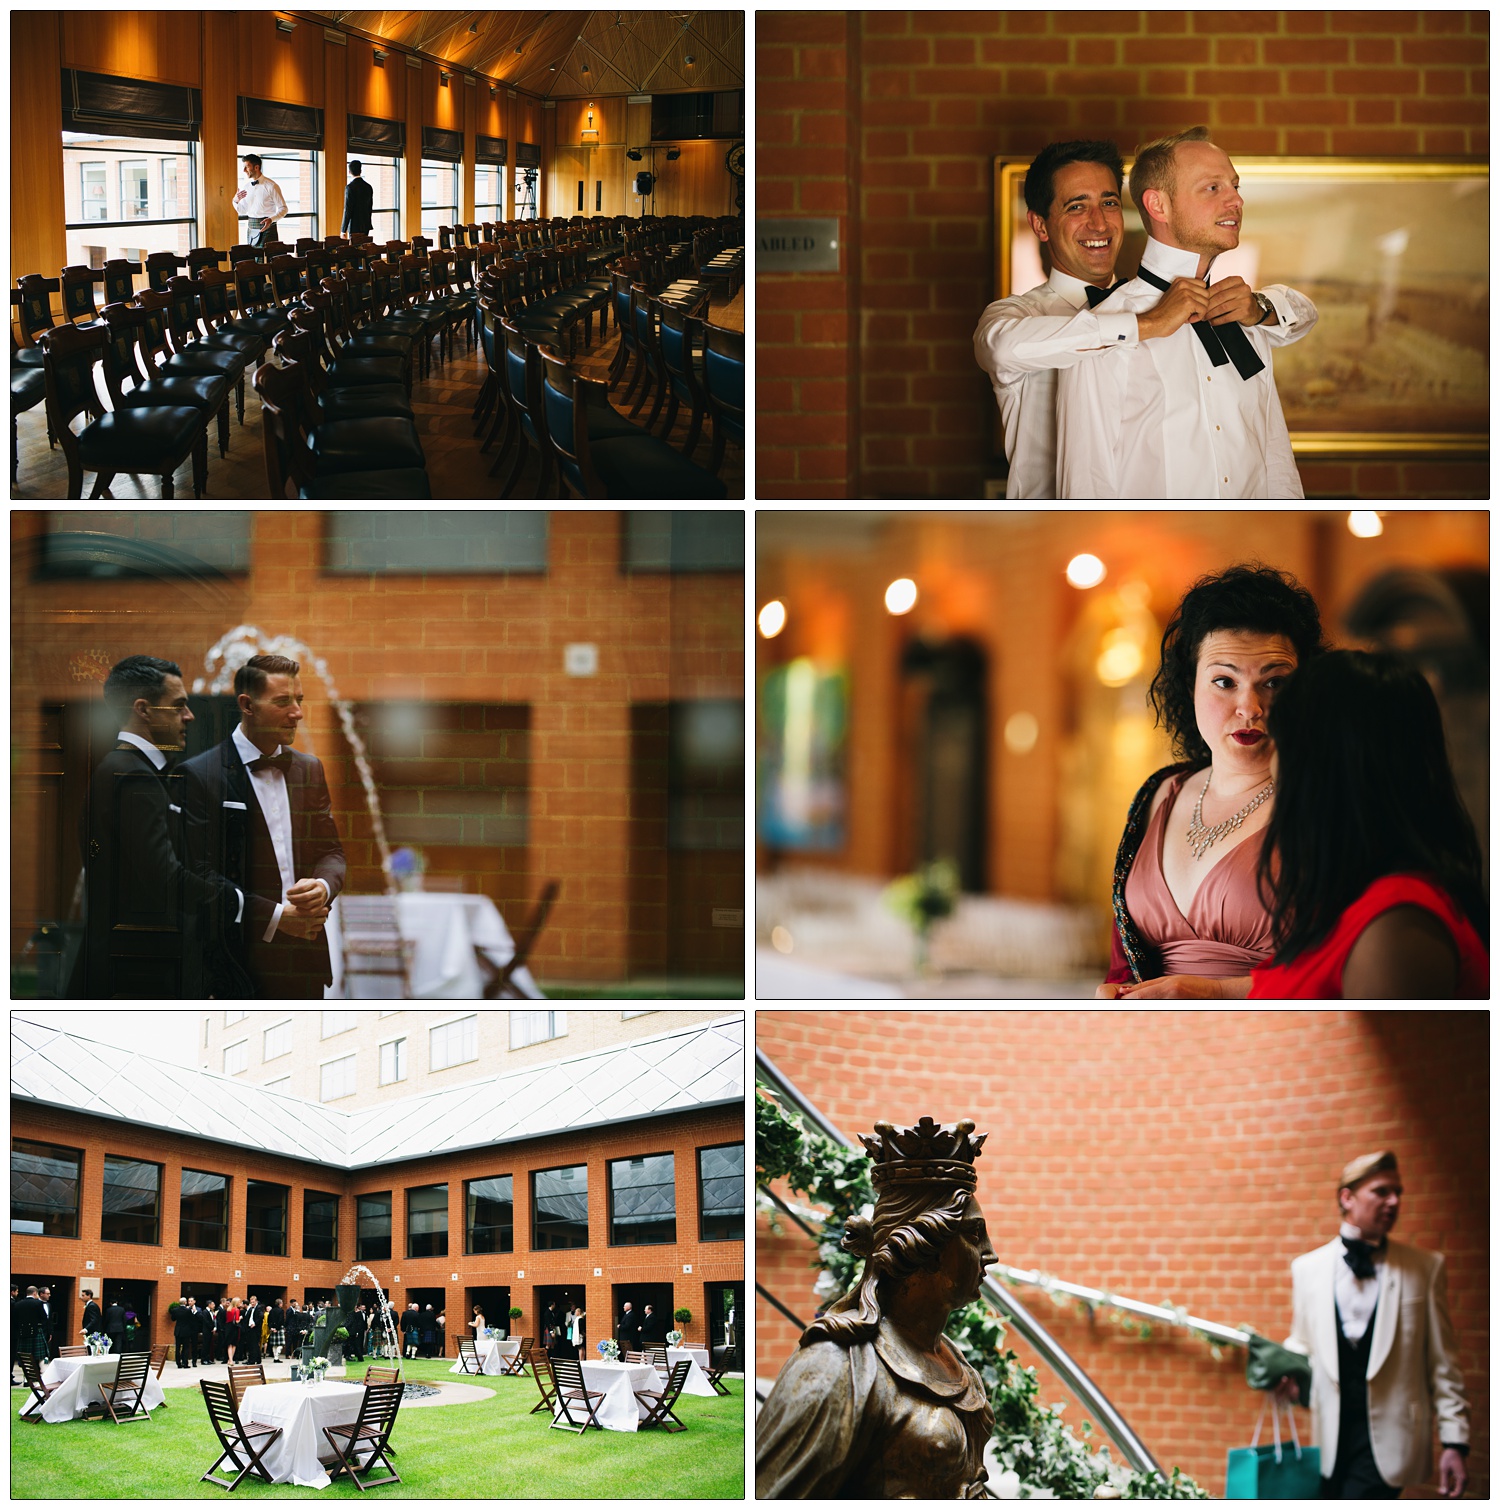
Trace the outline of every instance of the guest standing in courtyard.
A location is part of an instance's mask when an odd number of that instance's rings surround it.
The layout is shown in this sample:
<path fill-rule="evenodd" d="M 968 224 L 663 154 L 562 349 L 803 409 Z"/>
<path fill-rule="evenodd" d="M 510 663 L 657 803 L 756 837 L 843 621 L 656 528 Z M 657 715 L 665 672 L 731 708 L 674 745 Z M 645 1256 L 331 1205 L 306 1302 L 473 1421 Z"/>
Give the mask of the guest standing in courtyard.
<path fill-rule="evenodd" d="M 104 1308 L 104 1329 L 110 1338 L 111 1346 L 110 1350 L 114 1353 L 123 1353 L 125 1348 L 126 1312 L 124 1306 L 116 1299 Z"/>
<path fill-rule="evenodd" d="M 17 1352 L 34 1355 L 40 1365 L 49 1359 L 46 1336 L 47 1316 L 36 1286 L 28 1286 L 24 1298 L 17 1301 L 14 1311 L 14 1346 Z"/>

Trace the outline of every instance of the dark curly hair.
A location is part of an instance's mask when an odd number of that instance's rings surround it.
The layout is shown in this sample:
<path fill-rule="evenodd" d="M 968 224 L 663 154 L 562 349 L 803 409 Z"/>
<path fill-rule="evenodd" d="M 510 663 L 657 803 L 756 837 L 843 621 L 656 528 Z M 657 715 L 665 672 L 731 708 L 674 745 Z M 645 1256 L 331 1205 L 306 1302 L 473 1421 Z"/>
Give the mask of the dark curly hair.
<path fill-rule="evenodd" d="M 1044 219 L 1050 214 L 1054 198 L 1054 174 L 1061 167 L 1078 162 L 1094 162 L 1106 167 L 1115 179 L 1118 191 L 1123 192 L 1124 169 L 1119 149 L 1113 142 L 1100 140 L 1078 140 L 1051 143 L 1040 152 L 1029 167 L 1022 190 L 1028 210 Z"/>
<path fill-rule="evenodd" d="M 1300 667 L 1327 648 L 1316 601 L 1291 575 L 1257 562 L 1232 566 L 1224 572 L 1200 577 L 1185 594 L 1162 636 L 1159 667 L 1148 693 L 1159 726 L 1165 727 L 1180 759 L 1206 765 L 1211 754 L 1196 725 L 1194 690 L 1200 646 L 1208 634 L 1226 631 L 1245 631 L 1281 635 L 1292 643 Z"/>

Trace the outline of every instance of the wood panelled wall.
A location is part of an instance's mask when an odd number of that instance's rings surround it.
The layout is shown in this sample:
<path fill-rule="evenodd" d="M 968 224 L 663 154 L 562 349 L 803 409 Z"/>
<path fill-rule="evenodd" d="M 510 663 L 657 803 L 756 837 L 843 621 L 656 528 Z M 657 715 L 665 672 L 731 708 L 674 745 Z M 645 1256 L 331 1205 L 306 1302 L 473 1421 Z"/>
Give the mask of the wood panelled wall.
<path fill-rule="evenodd" d="M 649 106 L 629 106 L 619 97 L 594 101 L 603 146 L 585 149 L 578 146 L 587 100 L 562 100 L 554 110 L 501 84 L 492 99 L 486 77 L 469 86 L 458 69 L 444 88 L 436 62 L 409 68 L 404 54 L 392 47 L 384 66 L 376 66 L 373 43 L 350 34 L 344 47 L 326 40 L 321 27 L 301 20 L 290 34 L 277 31 L 273 12 L 12 11 L 11 278 L 33 271 L 55 276 L 66 260 L 66 246 L 59 76 L 62 67 L 191 86 L 202 90 L 203 116 L 197 189 L 205 244 L 228 249 L 239 236 L 232 197 L 239 185 L 237 98 L 242 95 L 322 108 L 324 115 L 322 234 L 336 233 L 342 221 L 348 113 L 403 120 L 407 129 L 402 228 L 409 238 L 420 225 L 422 126 L 464 131 L 461 207 L 465 220 L 474 218 L 474 149 L 477 134 L 502 137 L 510 142 L 507 214 L 514 214 L 515 144 L 526 140 L 542 147 L 540 214 L 575 214 L 578 179 L 588 183 L 587 213 L 593 213 L 594 181 L 604 183 L 604 213 L 639 215 L 642 202 L 629 191 L 637 165 L 624 160 L 625 148 L 649 141 Z M 669 165 L 659 151 L 656 214 L 732 214 L 735 184 L 722 165 L 729 143 L 682 143 L 682 159 Z"/>

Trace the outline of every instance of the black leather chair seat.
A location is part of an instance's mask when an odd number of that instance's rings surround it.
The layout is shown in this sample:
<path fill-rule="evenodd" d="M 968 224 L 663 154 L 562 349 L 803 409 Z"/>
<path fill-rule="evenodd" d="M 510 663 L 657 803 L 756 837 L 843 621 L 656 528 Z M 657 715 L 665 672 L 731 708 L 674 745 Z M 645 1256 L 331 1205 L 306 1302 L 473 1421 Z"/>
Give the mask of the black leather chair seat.
<path fill-rule="evenodd" d="M 329 389 L 316 402 L 325 421 L 387 417 L 412 418 L 413 412 L 403 385 L 395 384 Z"/>
<path fill-rule="evenodd" d="M 226 350 L 189 349 L 174 355 L 156 369 L 152 376 L 169 377 L 190 377 L 197 376 L 222 377 L 236 381 L 246 369 L 249 361 L 241 354 Z"/>
<path fill-rule="evenodd" d="M 299 498 L 308 500 L 327 499 L 428 499 L 432 497 L 430 482 L 425 471 L 413 467 L 388 471 L 342 473 L 313 479 L 299 490 Z"/>
<path fill-rule="evenodd" d="M 159 475 L 169 458 L 185 456 L 205 422 L 199 409 L 185 406 L 166 406 L 107 413 L 87 425 L 78 435 L 79 458 L 85 470 Z"/>
<path fill-rule="evenodd" d="M 44 368 L 45 360 L 44 353 L 37 347 L 26 347 L 12 351 L 12 367 L 22 367 L 40 369 Z"/>
<path fill-rule="evenodd" d="M 45 370 L 39 367 L 12 367 L 10 381 L 11 400 L 13 412 L 24 412 L 46 398 Z"/>
<path fill-rule="evenodd" d="M 278 311 L 261 311 L 242 315 L 233 322 L 231 328 L 242 333 L 246 332 L 256 334 L 268 341 L 276 334 L 288 328 L 290 324 L 288 317 Z"/>
<path fill-rule="evenodd" d="M 328 380 L 330 387 L 339 388 L 396 384 L 404 386 L 404 376 L 407 364 L 405 358 L 385 356 L 341 356 L 329 367 Z"/>
<path fill-rule="evenodd" d="M 611 405 L 591 404 L 586 409 L 588 434 L 591 444 L 608 439 L 641 437 L 649 438 L 648 432 L 633 423 Z"/>
<path fill-rule="evenodd" d="M 244 354 L 248 362 L 253 362 L 265 351 L 266 341 L 260 334 L 252 331 L 238 331 L 222 328 L 209 333 L 199 344 L 211 350 L 228 350 Z"/>
<path fill-rule="evenodd" d="M 175 376 L 152 380 L 127 392 L 115 407 L 120 410 L 157 408 L 165 406 L 187 406 L 212 414 L 220 408 L 230 387 L 230 380 L 226 377 L 205 376 Z"/>
<path fill-rule="evenodd" d="M 380 417 L 328 421 L 315 427 L 309 434 L 308 447 L 317 475 L 377 469 L 425 468 L 425 457 L 414 421 L 402 418 Z"/>
<path fill-rule="evenodd" d="M 659 499 L 724 499 L 727 495 L 726 486 L 709 471 L 695 464 L 667 443 L 649 434 L 642 433 L 635 436 L 604 439 L 590 445 L 590 452 L 595 470 L 612 498 Z"/>

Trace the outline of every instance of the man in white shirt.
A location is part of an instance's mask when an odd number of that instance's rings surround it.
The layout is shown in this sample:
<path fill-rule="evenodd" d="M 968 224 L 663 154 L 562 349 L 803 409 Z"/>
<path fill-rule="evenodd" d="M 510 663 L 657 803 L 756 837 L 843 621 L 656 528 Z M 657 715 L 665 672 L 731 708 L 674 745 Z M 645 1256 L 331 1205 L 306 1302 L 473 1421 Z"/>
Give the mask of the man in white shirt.
<path fill-rule="evenodd" d="M 214 995 L 320 999 L 333 978 L 324 927 L 332 900 L 343 886 L 346 865 L 320 761 L 291 749 L 304 715 L 299 663 L 280 655 L 256 655 L 237 671 L 234 684 L 242 719 L 229 739 L 182 765 L 190 851 L 201 874 L 225 877 L 245 892 L 245 918 L 237 934 L 217 941 L 211 968 L 216 980 Z"/>
<path fill-rule="evenodd" d="M 260 247 L 277 234 L 271 229 L 275 222 L 287 214 L 288 207 L 278 184 L 262 174 L 262 160 L 258 155 L 249 154 L 242 158 L 242 171 L 249 187 L 243 187 L 235 194 L 235 204 L 248 220 L 248 245 Z"/>
<path fill-rule="evenodd" d="M 1113 291 L 1100 312 L 1142 314 L 1174 295 L 1195 305 L 1190 322 L 1157 341 L 1103 348 L 1100 360 L 1075 363 L 1058 380 L 1058 497 L 1074 499 L 1299 499 L 1304 496 L 1271 367 L 1272 332 L 1284 326 L 1313 324 L 1317 313 L 1303 295 L 1255 293 L 1237 276 L 1207 283 L 1214 258 L 1238 245 L 1244 204 L 1231 160 L 1201 126 L 1140 148 L 1131 173 L 1131 194 L 1150 232 L 1139 275 Z"/>
<path fill-rule="evenodd" d="M 1437 1484 L 1442 1497 L 1461 1497 L 1467 1480 L 1469 1412 L 1447 1300 L 1445 1258 L 1390 1239 L 1404 1193 L 1395 1152 L 1385 1150 L 1352 1160 L 1342 1173 L 1337 1194 L 1342 1221 L 1337 1239 L 1293 1260 L 1293 1328 L 1285 1346 L 1309 1356 L 1312 1372 L 1313 1437 L 1320 1449 L 1323 1498 L 1378 1499 L 1399 1497 L 1402 1487 L 1429 1482 L 1435 1424 L 1441 1445 Z M 1277 1387 L 1278 1398 L 1290 1402 L 1297 1390 L 1291 1378 L 1284 1378 Z"/>

